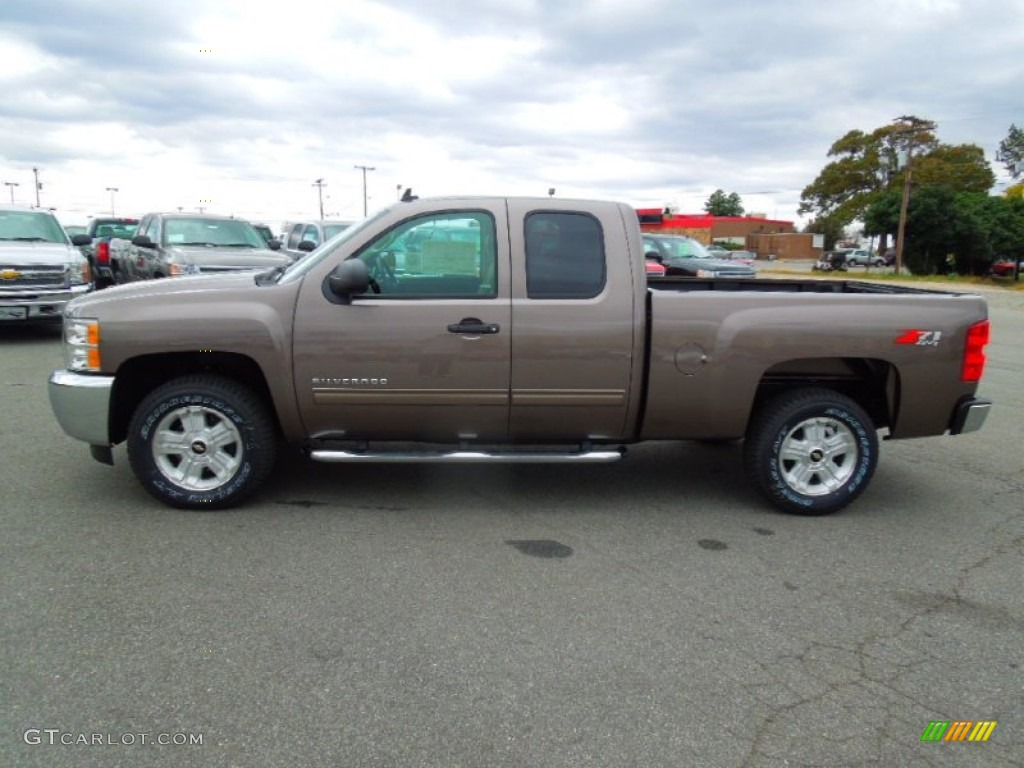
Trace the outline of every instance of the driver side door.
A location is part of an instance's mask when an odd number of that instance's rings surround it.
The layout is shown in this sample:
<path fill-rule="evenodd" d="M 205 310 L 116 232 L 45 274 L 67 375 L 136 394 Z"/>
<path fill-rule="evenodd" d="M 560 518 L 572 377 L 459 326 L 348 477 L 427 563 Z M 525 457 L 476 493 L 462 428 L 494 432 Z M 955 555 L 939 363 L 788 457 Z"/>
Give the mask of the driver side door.
<path fill-rule="evenodd" d="M 504 440 L 508 433 L 511 339 L 510 262 L 505 209 L 497 205 L 488 209 L 465 209 L 431 213 L 406 219 L 373 238 L 350 256 L 366 262 L 375 292 L 336 302 L 322 280 L 308 275 L 301 288 L 295 316 L 294 344 L 296 390 L 307 433 L 313 437 L 352 440 L 398 440 L 444 442 Z"/>

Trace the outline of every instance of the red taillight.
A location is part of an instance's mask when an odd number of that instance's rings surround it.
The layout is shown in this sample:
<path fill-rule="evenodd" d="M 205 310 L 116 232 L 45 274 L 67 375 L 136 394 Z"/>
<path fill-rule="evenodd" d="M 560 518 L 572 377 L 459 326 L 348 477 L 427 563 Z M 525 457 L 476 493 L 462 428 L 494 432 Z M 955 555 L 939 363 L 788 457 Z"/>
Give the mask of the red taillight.
<path fill-rule="evenodd" d="M 100 264 L 108 265 L 110 261 L 110 247 L 108 242 L 101 242 L 97 244 L 96 251 L 96 261 Z"/>
<path fill-rule="evenodd" d="M 974 324 L 968 329 L 962 366 L 961 379 L 965 382 L 979 382 L 982 377 L 986 360 L 984 349 L 989 340 L 990 334 L 990 322 L 986 320 Z"/>

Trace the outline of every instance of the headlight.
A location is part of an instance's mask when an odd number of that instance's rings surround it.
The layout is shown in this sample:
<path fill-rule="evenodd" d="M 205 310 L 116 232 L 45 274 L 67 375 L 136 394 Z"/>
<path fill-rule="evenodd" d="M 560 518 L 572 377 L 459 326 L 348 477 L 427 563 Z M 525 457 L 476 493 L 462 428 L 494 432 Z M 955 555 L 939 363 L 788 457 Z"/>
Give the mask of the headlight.
<path fill-rule="evenodd" d="M 196 275 L 201 273 L 198 265 L 192 264 L 181 264 L 173 263 L 169 265 L 169 274 L 172 276 Z"/>
<path fill-rule="evenodd" d="M 717 273 L 711 270 L 699 269 L 697 272 L 697 277 L 706 278 L 713 278 L 717 276 Z"/>
<path fill-rule="evenodd" d="M 99 321 L 90 319 L 65 318 L 64 325 L 64 356 L 66 368 L 71 371 L 101 371 L 101 365 L 99 345 L 100 341 L 100 330 Z"/>
<path fill-rule="evenodd" d="M 75 261 L 71 262 L 66 265 L 66 271 L 68 275 L 70 285 L 90 284 L 92 280 L 90 265 L 86 259 L 81 261 Z"/>

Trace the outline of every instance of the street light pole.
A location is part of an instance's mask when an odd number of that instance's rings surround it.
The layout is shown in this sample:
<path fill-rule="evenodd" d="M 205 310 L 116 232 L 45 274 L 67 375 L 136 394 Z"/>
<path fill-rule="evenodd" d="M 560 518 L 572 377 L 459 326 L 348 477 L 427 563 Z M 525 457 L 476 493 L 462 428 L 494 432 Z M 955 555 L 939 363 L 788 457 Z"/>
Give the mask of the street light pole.
<path fill-rule="evenodd" d="M 354 168 L 362 170 L 363 186 L 364 210 L 364 219 L 367 215 L 367 176 L 366 178 L 367 171 L 371 171 L 376 170 L 375 167 L 360 165 L 354 165 Z"/>
<path fill-rule="evenodd" d="M 321 222 L 324 218 L 323 197 L 322 189 L 327 184 L 322 177 L 313 181 L 313 186 L 318 187 L 319 212 Z"/>
<path fill-rule="evenodd" d="M 41 184 L 39 180 L 39 170 L 36 166 L 32 168 L 34 175 L 35 186 L 36 208 L 41 207 L 40 196 Z"/>
<path fill-rule="evenodd" d="M 9 187 L 10 191 L 11 204 L 14 205 L 14 188 L 21 185 L 16 182 L 4 182 L 5 185 Z"/>
<path fill-rule="evenodd" d="M 106 191 L 110 192 L 111 202 L 111 216 L 115 216 L 115 193 L 119 191 L 119 188 L 113 187 L 107 187 Z"/>

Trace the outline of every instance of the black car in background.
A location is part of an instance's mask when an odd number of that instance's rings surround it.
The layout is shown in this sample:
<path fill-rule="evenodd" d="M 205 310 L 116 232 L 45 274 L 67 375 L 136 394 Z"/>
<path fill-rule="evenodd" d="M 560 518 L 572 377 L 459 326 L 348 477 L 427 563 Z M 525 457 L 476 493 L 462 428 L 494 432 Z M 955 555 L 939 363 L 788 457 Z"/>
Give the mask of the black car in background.
<path fill-rule="evenodd" d="M 721 278 L 752 278 L 757 276 L 756 270 L 750 265 L 739 261 L 714 258 L 704 245 L 695 239 L 684 235 L 667 235 L 644 233 L 642 237 L 646 257 L 665 265 L 667 277 L 678 276 Z"/>

